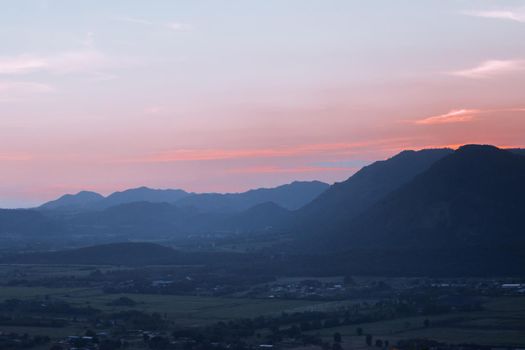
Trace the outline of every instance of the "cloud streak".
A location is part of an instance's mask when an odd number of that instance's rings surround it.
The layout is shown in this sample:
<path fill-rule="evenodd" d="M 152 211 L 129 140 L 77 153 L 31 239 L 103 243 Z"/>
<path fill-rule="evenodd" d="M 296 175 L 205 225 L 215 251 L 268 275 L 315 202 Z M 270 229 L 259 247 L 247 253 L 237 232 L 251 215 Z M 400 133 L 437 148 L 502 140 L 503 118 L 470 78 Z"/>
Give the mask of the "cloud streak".
<path fill-rule="evenodd" d="M 33 57 L 26 55 L 22 55 L 15 57 L 0 57 L 0 74 L 8 75 L 21 74 L 25 74 L 44 69 L 46 68 L 48 64 L 45 59 L 38 57 Z"/>
<path fill-rule="evenodd" d="M 191 27 L 187 24 L 176 22 L 156 22 L 141 18 L 132 17 L 126 16 L 120 16 L 113 18 L 116 22 L 117 21 L 135 24 L 154 27 L 162 28 L 174 31 L 188 31 Z"/>
<path fill-rule="evenodd" d="M 29 74 L 37 72 L 48 72 L 62 74 L 81 72 L 85 72 L 99 69 L 103 69 L 113 65 L 114 61 L 101 52 L 93 49 L 85 49 L 87 50 L 65 52 L 54 55 L 40 56 L 24 55 L 8 57 L 0 57 L 0 75 L 20 75 Z"/>
<path fill-rule="evenodd" d="M 15 81 L 0 81 L 0 102 L 13 101 L 30 96 L 36 94 L 46 94 L 55 92 L 55 90 L 52 86 L 45 84 L 35 82 Z"/>
<path fill-rule="evenodd" d="M 227 171 L 228 173 L 241 174 L 254 174 L 277 173 L 304 173 L 327 172 L 337 172 L 342 171 L 346 172 L 351 171 L 355 171 L 357 168 L 345 167 L 317 167 L 313 166 L 297 167 L 290 168 L 274 166 L 258 166 L 256 167 L 251 167 L 239 168 L 231 169 Z"/>
<path fill-rule="evenodd" d="M 244 159 L 267 158 L 276 158 L 297 157 L 326 154 L 335 154 L 342 155 L 353 154 L 366 149 L 371 146 L 383 147 L 386 149 L 392 149 L 403 143 L 404 140 L 398 139 L 384 139 L 386 140 L 364 142 L 346 143 L 333 143 L 315 144 L 273 148 L 243 149 L 180 149 L 127 160 L 124 162 L 161 163 L 165 163 L 191 161 L 203 161 L 226 160 Z"/>
<path fill-rule="evenodd" d="M 491 78 L 499 75 L 506 74 L 519 71 L 525 71 L 525 60 L 488 60 L 483 62 L 482 62 L 476 66 L 471 68 L 451 72 L 450 74 L 461 77 L 473 79 L 482 79 Z"/>
<path fill-rule="evenodd" d="M 414 124 L 423 125 L 436 125 L 443 124 L 460 123 L 469 122 L 473 121 L 476 117 L 482 114 L 497 113 L 525 112 L 525 108 L 506 108 L 504 109 L 490 109 L 486 110 L 472 109 L 460 109 L 452 110 L 447 113 L 439 115 L 432 116 L 417 120 L 413 121 Z"/>
<path fill-rule="evenodd" d="M 32 159 L 33 158 L 30 154 L 20 153 L 0 153 L 0 161 L 27 161 Z"/>
<path fill-rule="evenodd" d="M 447 113 L 439 115 L 432 116 L 415 121 L 415 124 L 422 125 L 426 125 L 445 124 L 466 122 L 471 121 L 475 115 L 480 113 L 480 110 L 470 109 L 460 109 L 456 110 L 452 110 Z"/>
<path fill-rule="evenodd" d="M 523 23 L 525 23 L 525 10 L 492 10 L 490 11 L 467 11 L 462 13 L 469 16 L 484 18 L 495 19 L 508 20 Z"/>

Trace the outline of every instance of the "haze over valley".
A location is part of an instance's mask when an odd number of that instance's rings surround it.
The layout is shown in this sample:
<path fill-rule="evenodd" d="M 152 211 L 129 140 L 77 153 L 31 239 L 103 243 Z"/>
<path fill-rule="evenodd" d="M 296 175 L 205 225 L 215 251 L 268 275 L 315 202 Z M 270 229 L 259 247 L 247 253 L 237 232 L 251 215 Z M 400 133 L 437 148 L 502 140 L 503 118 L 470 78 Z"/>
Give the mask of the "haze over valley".
<path fill-rule="evenodd" d="M 112 0 L 0 0 L 0 350 L 525 350 L 525 95 L 525 3 L 521 0 L 379 0 L 359 1 L 337 0 Z"/>

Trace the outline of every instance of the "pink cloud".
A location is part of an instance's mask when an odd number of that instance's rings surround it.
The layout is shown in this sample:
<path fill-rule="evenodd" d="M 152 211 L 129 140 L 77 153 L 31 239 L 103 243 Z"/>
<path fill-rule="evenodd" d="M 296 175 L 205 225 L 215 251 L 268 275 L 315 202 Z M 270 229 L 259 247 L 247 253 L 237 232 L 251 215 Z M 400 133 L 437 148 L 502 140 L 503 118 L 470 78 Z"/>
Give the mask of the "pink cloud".
<path fill-rule="evenodd" d="M 46 68 L 48 64 L 45 59 L 37 57 L 33 57 L 25 55 L 13 57 L 0 57 L 0 74 L 23 74 L 28 73 Z"/>
<path fill-rule="evenodd" d="M 82 72 L 90 72 L 95 73 L 102 69 L 114 67 L 127 61 L 109 56 L 98 50 L 89 47 L 82 50 L 61 52 L 50 55 L 24 55 L 5 57 L 0 57 L 0 75 L 20 75 L 29 74 L 37 72 L 46 72 L 62 74 Z"/>
<path fill-rule="evenodd" d="M 54 92 L 55 90 L 52 86 L 45 84 L 35 82 L 17 81 L 0 81 L 0 102 L 12 101 L 31 96 L 35 94 L 45 94 Z"/>
<path fill-rule="evenodd" d="M 28 161 L 33 159 L 33 158 L 30 154 L 22 153 L 0 153 L 0 161 Z"/>
<path fill-rule="evenodd" d="M 452 75 L 468 78 L 475 79 L 481 79 L 493 77 L 498 75 L 505 74 L 517 71 L 525 71 L 525 60 L 487 60 L 474 67 L 462 70 L 451 72 Z"/>

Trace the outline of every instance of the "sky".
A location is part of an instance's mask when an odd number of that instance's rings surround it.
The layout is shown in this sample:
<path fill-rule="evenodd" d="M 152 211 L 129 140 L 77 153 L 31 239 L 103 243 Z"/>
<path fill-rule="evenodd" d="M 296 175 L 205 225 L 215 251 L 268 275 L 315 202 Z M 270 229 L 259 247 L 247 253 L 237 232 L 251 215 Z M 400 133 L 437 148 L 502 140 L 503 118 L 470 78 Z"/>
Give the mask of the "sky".
<path fill-rule="evenodd" d="M 199 192 L 235 192 L 260 187 L 269 187 L 298 180 L 342 181 L 368 163 L 391 156 L 404 149 L 416 149 L 478 143 L 510 147 L 525 147 L 525 1 L 461 0 L 364 0 L 126 0 L 104 1 L 78 0 L 0 0 L 0 207 L 30 207 L 66 193 L 90 190 L 105 194 L 131 187 L 178 188 Z"/>

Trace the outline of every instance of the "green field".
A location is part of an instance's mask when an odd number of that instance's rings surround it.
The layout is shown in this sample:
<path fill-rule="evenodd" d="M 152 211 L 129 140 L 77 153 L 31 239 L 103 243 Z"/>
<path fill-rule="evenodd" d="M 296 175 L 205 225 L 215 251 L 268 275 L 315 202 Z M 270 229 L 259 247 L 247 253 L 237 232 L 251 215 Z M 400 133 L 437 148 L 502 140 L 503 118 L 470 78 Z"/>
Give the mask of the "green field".
<path fill-rule="evenodd" d="M 427 317 L 413 317 L 325 329 L 315 332 L 330 340 L 335 332 L 340 332 L 345 342 L 345 348 L 366 348 L 364 336 L 356 336 L 356 328 L 361 327 L 366 334 L 372 334 L 375 339 L 389 340 L 391 344 L 401 339 L 414 338 L 425 338 L 452 343 L 467 343 L 472 342 L 489 345 L 523 346 L 525 342 L 525 298 L 515 297 L 493 298 L 486 304 L 483 311 L 449 314 Z M 109 306 L 109 302 L 121 296 L 127 296 L 139 303 L 133 309 L 165 314 L 178 325 L 201 325 L 222 320 L 297 311 L 330 309 L 343 305 L 349 302 L 323 302 L 288 300 L 251 299 L 164 295 L 124 294 L 104 294 L 101 290 L 81 288 L 75 289 L 15 287 L 0 287 L 0 300 L 12 298 L 36 298 L 50 296 L 55 299 L 61 299 L 76 305 L 87 305 L 107 311 L 120 311 L 128 308 Z M 81 331 L 69 328 L 61 329 L 45 329 L 30 327 L 3 327 L 2 331 L 15 331 L 32 334 L 44 333 L 59 337 Z M 430 320 L 431 326 L 426 329 L 423 325 L 425 318 Z"/>
<path fill-rule="evenodd" d="M 319 331 L 321 335 L 328 340 L 337 332 L 341 333 L 348 348 L 365 348 L 365 337 L 355 335 L 358 327 L 362 328 L 365 334 L 371 334 L 376 339 L 388 340 L 392 344 L 401 339 L 418 338 L 431 339 L 448 343 L 474 343 L 485 345 L 518 346 L 523 347 L 525 343 L 525 297 L 501 297 L 492 299 L 485 304 L 483 311 L 449 314 L 434 316 L 401 318 L 399 319 L 326 329 Z M 423 324 L 425 319 L 429 319 L 431 326 L 426 329 Z"/>
<path fill-rule="evenodd" d="M 255 317 L 259 315 L 267 315 L 277 313 L 299 311 L 319 307 L 329 307 L 333 303 L 323 303 L 307 301 L 291 300 L 251 299 L 188 296 L 137 294 L 105 294 L 99 289 L 77 288 L 79 289 L 28 287 L 0 287 L 0 301 L 12 298 L 42 298 L 49 296 L 55 299 L 63 300 L 75 305 L 88 305 L 106 311 L 116 311 L 129 309 L 125 307 L 118 307 L 107 305 L 113 300 L 122 296 L 127 296 L 138 303 L 133 309 L 150 312 L 166 313 L 169 318 L 179 324 L 197 325 L 224 320 L 246 317 Z"/>
<path fill-rule="evenodd" d="M 149 313 L 156 312 L 168 318 L 173 324 L 187 326 L 197 326 L 240 318 L 252 318 L 261 315 L 279 314 L 283 312 L 331 310 L 361 302 L 364 300 L 322 301 L 236 298 L 230 297 L 209 297 L 153 294 L 106 294 L 99 287 L 58 288 L 1 286 L 0 291 L 0 301 L 13 298 L 24 299 L 45 299 L 62 300 L 77 306 L 90 306 L 108 312 L 113 312 L 134 309 Z M 376 339 L 388 340 L 391 345 L 402 339 L 417 338 L 425 338 L 450 343 L 473 343 L 498 346 L 508 346 L 525 347 L 525 297 L 495 297 L 487 298 L 482 311 L 444 314 L 433 316 L 409 317 L 355 325 L 321 329 L 311 333 L 319 333 L 326 341 L 331 340 L 335 331 L 342 334 L 346 349 L 365 349 L 365 337 L 356 335 L 356 328 L 362 328 L 365 334 L 371 334 Z M 0 265 L 0 278 L 18 278 L 28 281 L 36 281 L 40 278 L 56 278 L 88 275 L 96 269 L 105 271 L 122 268 L 107 266 L 80 266 Z M 64 328 L 12 327 L 0 326 L 0 331 L 7 332 L 27 333 L 31 335 L 49 335 L 56 339 L 73 334 L 81 334 L 85 331 L 83 323 L 74 323 Z M 111 302 L 122 296 L 129 297 L 137 303 L 135 307 L 112 306 Z M 392 279 L 387 282 L 392 285 L 407 285 L 407 279 Z M 374 280 L 365 277 L 355 278 L 356 282 L 367 285 Z M 280 278 L 276 283 L 295 283 L 298 278 Z M 332 277 L 319 280 L 326 281 L 341 281 L 341 277 Z M 430 327 L 424 327 L 425 318 L 430 320 Z M 373 305 L 373 300 L 366 301 Z"/>

